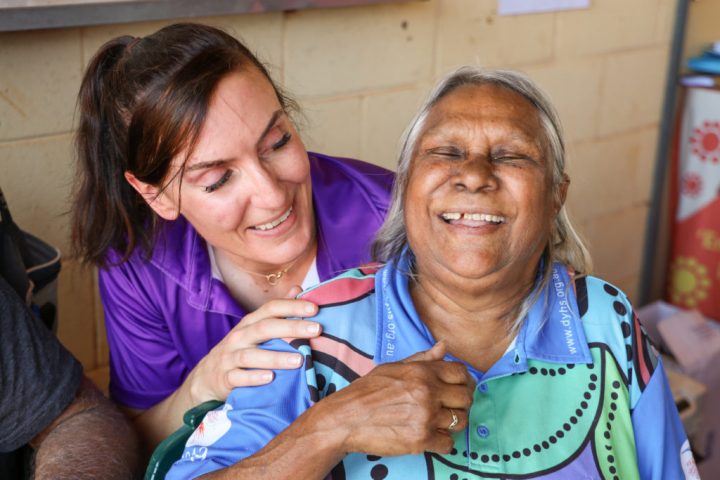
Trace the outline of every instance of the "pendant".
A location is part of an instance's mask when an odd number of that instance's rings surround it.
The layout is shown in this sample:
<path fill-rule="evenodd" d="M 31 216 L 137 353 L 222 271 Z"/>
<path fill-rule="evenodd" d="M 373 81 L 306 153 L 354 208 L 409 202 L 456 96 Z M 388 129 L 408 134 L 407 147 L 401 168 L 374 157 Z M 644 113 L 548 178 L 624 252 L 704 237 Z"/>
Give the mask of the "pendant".
<path fill-rule="evenodd" d="M 280 272 L 269 274 L 265 276 L 265 277 L 267 281 L 271 286 L 275 286 L 278 284 L 285 272 L 284 271 L 280 271 Z"/>

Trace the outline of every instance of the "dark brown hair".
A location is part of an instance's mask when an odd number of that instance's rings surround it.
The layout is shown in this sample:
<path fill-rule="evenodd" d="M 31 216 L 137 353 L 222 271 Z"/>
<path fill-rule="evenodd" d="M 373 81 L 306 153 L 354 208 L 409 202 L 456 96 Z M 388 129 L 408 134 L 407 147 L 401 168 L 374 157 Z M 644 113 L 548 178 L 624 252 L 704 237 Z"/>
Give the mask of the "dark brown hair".
<path fill-rule="evenodd" d="M 183 23 L 171 25 L 140 39 L 128 36 L 117 37 L 101 47 L 87 67 L 78 95 L 79 127 L 76 137 L 78 173 L 72 210 L 72 237 L 74 254 L 86 262 L 106 267 L 108 252 L 113 248 L 124 262 L 138 246 L 149 256 L 158 230 L 159 219 L 145 201 L 124 178 L 124 171 L 130 171 L 139 181 L 160 187 L 168 177 L 172 159 L 185 150 L 192 151 L 201 130 L 211 98 L 220 80 L 229 73 L 255 68 L 269 80 L 284 110 L 297 108 L 295 102 L 285 96 L 272 80 L 263 64 L 238 40 L 216 28 L 198 24 Z"/>

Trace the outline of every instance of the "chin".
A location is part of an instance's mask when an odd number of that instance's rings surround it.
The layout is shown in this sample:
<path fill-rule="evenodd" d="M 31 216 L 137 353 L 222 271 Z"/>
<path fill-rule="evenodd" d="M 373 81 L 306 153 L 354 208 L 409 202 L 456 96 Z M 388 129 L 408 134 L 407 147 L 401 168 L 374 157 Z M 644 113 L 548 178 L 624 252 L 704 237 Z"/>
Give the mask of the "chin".
<path fill-rule="evenodd" d="M 474 280 L 480 279 L 494 272 L 495 271 L 485 266 L 480 266 L 476 267 L 468 266 L 462 266 L 462 267 L 451 269 L 455 274 L 461 277 Z"/>
<path fill-rule="evenodd" d="M 291 239 L 291 241 L 279 246 L 271 251 L 266 253 L 263 255 L 269 258 L 270 263 L 276 263 L 280 264 L 289 263 L 305 253 L 312 246 L 312 235 L 298 234 Z"/>
<path fill-rule="evenodd" d="M 481 277 L 487 274 L 491 273 L 499 268 L 499 261 L 498 263 L 499 254 L 489 255 L 485 252 L 469 251 L 464 251 L 450 257 L 446 256 L 443 262 L 449 270 L 465 276 L 474 277 Z"/>

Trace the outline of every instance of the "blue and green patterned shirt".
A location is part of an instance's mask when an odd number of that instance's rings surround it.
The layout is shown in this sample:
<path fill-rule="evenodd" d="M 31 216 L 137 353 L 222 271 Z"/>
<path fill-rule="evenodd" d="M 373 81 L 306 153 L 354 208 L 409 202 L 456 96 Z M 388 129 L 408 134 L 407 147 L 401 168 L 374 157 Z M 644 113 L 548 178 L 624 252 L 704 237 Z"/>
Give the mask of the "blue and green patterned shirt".
<path fill-rule="evenodd" d="M 384 457 L 356 453 L 348 455 L 331 473 L 333 479 L 443 479 L 454 480 L 487 478 L 510 479 L 669 479 L 698 478 L 690 449 L 660 362 L 645 336 L 626 296 L 615 287 L 595 277 L 573 278 L 564 266 L 555 263 L 550 284 L 540 293 L 511 347 L 486 373 L 467 366 L 477 383 L 467 429 L 454 433 L 455 446 L 449 454 L 430 454 Z M 182 459 L 176 463 L 167 478 L 190 478 L 234 464 L 258 451 L 314 403 L 353 382 L 379 364 L 398 361 L 432 346 L 436 340 L 418 316 L 411 299 L 403 258 L 398 266 L 370 267 L 353 270 L 303 293 L 303 297 L 321 305 L 316 320 L 323 325 L 323 335 L 315 340 L 269 341 L 266 348 L 281 351 L 298 351 L 305 355 L 305 369 L 276 371 L 276 378 L 270 385 L 234 389 L 224 406 L 211 413 L 189 440 Z"/>

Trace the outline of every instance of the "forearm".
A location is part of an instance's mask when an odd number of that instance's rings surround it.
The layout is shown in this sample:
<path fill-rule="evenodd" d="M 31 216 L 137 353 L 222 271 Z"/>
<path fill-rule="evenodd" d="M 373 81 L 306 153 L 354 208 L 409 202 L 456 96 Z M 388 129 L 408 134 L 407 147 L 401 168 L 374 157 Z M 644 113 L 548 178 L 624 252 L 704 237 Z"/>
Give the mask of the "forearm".
<path fill-rule="evenodd" d="M 34 478 L 59 480 L 80 478 L 89 479 L 128 479 L 137 478 L 141 468 L 137 437 L 123 414 L 107 399 L 95 390 L 84 385 L 75 402 L 48 430 L 36 438 L 33 443 L 36 448 L 34 463 Z"/>
<path fill-rule="evenodd" d="M 201 402 L 194 400 L 190 393 L 190 383 L 187 379 L 175 392 L 159 403 L 144 411 L 126 409 L 133 419 L 133 424 L 140 438 L 148 457 L 157 446 L 161 442 L 175 431 L 182 425 L 184 413 Z"/>
<path fill-rule="evenodd" d="M 249 392 L 237 391 L 230 397 L 231 403 L 225 419 L 216 418 L 214 423 L 220 426 L 220 437 L 213 440 L 212 427 L 203 431 L 208 437 L 207 443 L 198 442 L 186 448 L 184 457 L 174 468 L 172 478 L 193 478 L 224 465 L 232 466 L 206 475 L 212 479 L 299 478 L 324 479 L 349 452 L 362 452 L 369 455 L 388 456 L 415 454 L 425 451 L 448 453 L 453 445 L 452 436 L 446 428 L 449 408 L 458 409 L 460 430 L 467 425 L 467 412 L 472 404 L 474 384 L 463 364 L 438 360 L 445 354 L 442 346 L 427 352 L 421 352 L 408 361 L 381 365 L 348 386 L 309 406 L 309 399 L 300 403 L 293 401 L 292 394 L 284 397 L 282 392 L 306 388 L 305 381 L 297 376 L 286 381 L 285 385 L 256 398 Z M 286 427 L 263 447 L 268 432 L 277 432 Z M 244 459 L 249 452 L 257 453 Z"/>
<path fill-rule="evenodd" d="M 324 402 L 320 402 L 306 412 L 256 454 L 241 461 L 229 468 L 206 475 L 200 478 L 213 480 L 222 479 L 245 480 L 256 479 L 296 479 L 321 480 L 327 477 L 333 467 L 339 463 L 346 454 L 344 450 L 344 429 L 322 412 Z"/>

